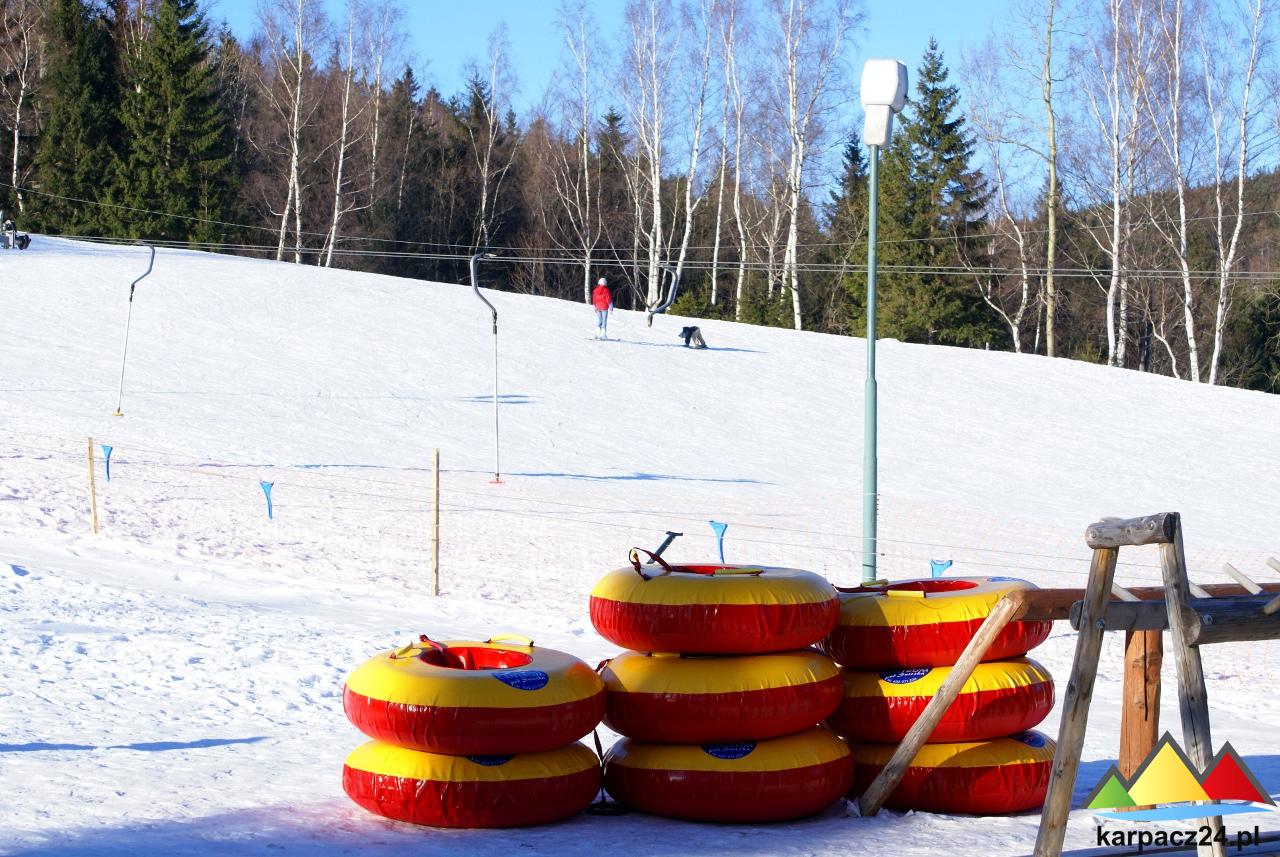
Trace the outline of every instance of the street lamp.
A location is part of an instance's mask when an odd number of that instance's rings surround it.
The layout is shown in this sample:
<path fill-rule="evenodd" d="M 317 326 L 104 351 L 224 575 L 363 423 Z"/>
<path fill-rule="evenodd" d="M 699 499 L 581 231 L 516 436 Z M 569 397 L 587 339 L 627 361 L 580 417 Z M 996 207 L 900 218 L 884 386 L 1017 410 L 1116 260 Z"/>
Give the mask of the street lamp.
<path fill-rule="evenodd" d="M 870 147 L 867 271 L 867 372 L 865 388 L 863 500 L 862 582 L 867 585 L 877 579 L 877 403 L 877 391 L 875 375 L 877 237 L 879 149 L 888 143 L 892 132 L 893 116 L 905 106 L 907 86 L 907 68 L 902 62 L 890 59 L 869 59 L 864 66 L 861 79 L 861 101 L 865 113 L 863 142 Z"/>

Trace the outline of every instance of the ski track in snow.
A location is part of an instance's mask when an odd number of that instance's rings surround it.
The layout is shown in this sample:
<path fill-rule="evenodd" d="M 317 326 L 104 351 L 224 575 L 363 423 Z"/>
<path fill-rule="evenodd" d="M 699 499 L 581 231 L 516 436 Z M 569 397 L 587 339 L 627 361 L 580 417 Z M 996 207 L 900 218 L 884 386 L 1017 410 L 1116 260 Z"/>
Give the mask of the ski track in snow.
<path fill-rule="evenodd" d="M 465 288 L 163 249 L 135 304 L 123 419 L 112 418 L 126 290 L 145 262 L 141 250 L 38 237 L 26 254 L 0 256 L 0 615 L 0 853 L 13 855 L 586 854 L 609 848 L 636 855 L 831 855 L 863 852 L 1028 854 L 1039 816 L 980 818 L 894 813 L 859 820 L 841 805 L 807 821 L 764 826 L 691 824 L 636 814 L 509 831 L 440 831 L 387 822 L 356 808 L 340 791 L 341 761 L 362 739 L 340 710 L 344 675 L 372 654 L 426 630 L 438 638 L 480 638 L 511 629 L 594 663 L 615 653 L 587 621 L 588 590 L 634 544 L 653 547 L 667 528 L 685 531 L 668 555 L 686 560 L 714 555 L 708 518 L 729 522 L 728 559 L 809 567 L 844 585 L 858 577 L 863 341 L 698 320 L 712 349 L 694 353 L 679 346 L 680 319 L 616 312 L 608 346 L 587 339 L 595 319 L 582 305 L 499 293 L 504 485 L 492 485 L 491 347 L 487 312 Z M 927 575 L 929 557 L 954 558 L 953 574 L 1018 574 L 1044 585 L 1082 585 L 1090 557 L 1080 534 L 1097 517 L 1182 511 L 1194 580 L 1217 581 L 1224 560 L 1262 580 L 1265 558 L 1280 552 L 1280 398 L 1044 358 L 884 343 L 880 350 L 883 571 L 893 577 Z M 1280 789 L 1280 645 L 1264 643 L 1205 649 L 1215 745 L 1230 739 L 1265 785 Z M 1123 638 L 1107 637 L 1076 797 L 1083 796 L 1115 757 L 1119 723 Z M 429 595 L 430 447 L 443 449 L 442 598 Z M 84 438 L 115 445 L 110 484 L 98 461 L 100 536 L 89 535 Z M 1063 622 L 1035 656 L 1064 684 L 1076 640 Z M 1122 551 L 1121 583 L 1158 582 L 1155 551 Z M 1180 737 L 1172 658 L 1166 658 L 1162 724 Z M 1075 811 L 1067 847 L 1093 846 L 1091 815 Z M 258 479 L 274 480 L 275 520 L 268 521 Z M 1056 735 L 1058 710 L 1039 728 Z"/>

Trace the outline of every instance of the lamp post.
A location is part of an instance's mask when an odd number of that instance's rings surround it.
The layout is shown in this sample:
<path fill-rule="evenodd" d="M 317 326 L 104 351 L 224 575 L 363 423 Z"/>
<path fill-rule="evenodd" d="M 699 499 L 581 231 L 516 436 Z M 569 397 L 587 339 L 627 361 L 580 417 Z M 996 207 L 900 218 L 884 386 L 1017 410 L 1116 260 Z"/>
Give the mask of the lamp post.
<path fill-rule="evenodd" d="M 491 253 L 477 253 L 470 258 L 470 268 L 471 284 L 475 294 L 489 309 L 492 315 L 492 325 L 494 350 L 493 369 L 493 408 L 495 432 L 494 438 L 495 454 L 493 483 L 501 483 L 500 462 L 498 379 L 498 313 L 490 301 L 479 291 L 478 270 L 478 263 L 480 259 L 492 259 L 497 257 Z"/>
<path fill-rule="evenodd" d="M 861 100 L 865 113 L 863 142 L 870 147 L 867 271 L 867 373 L 865 385 L 863 496 L 862 582 L 866 584 L 877 580 L 877 391 L 875 368 L 877 262 L 876 255 L 878 204 L 879 149 L 888 143 L 892 132 L 893 116 L 901 111 L 906 101 L 907 69 L 903 63 L 890 59 L 871 59 L 864 64 L 861 80 Z"/>

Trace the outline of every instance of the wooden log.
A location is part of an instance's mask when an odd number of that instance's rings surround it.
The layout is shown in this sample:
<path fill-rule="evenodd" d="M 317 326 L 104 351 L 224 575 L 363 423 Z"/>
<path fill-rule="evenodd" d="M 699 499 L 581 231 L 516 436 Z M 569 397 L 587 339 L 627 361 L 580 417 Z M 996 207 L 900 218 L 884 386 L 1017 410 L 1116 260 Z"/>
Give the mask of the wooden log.
<path fill-rule="evenodd" d="M 1020 604 L 1020 600 L 1011 597 L 1012 593 L 1000 599 L 988 615 L 957 661 L 951 668 L 950 672 L 910 729 L 893 755 L 860 798 L 859 803 L 860 814 L 865 817 L 876 815 L 902 779 L 921 746 L 926 742 L 996 638 L 1011 621 Z"/>
<path fill-rule="evenodd" d="M 1190 610 L 1187 640 L 1189 645 L 1196 646 L 1227 642 L 1258 641 L 1280 639 L 1280 618 L 1264 612 L 1274 597 L 1268 593 L 1258 595 L 1250 595 L 1228 598 L 1192 599 L 1188 604 Z"/>
<path fill-rule="evenodd" d="M 1015 610 L 1013 621 L 1023 620 L 1036 621 L 1049 620 L 1056 621 L 1069 619 L 1072 604 L 1084 597 L 1085 589 L 1054 589 L 1021 590 L 1009 593 L 1005 597 L 1014 602 Z"/>
<path fill-rule="evenodd" d="M 1180 522 L 1175 512 L 1175 529 L 1173 541 L 1161 545 L 1160 551 L 1173 650 L 1176 661 L 1179 686 L 1179 705 L 1183 727 L 1184 747 L 1191 761 L 1201 772 L 1207 769 L 1213 755 L 1207 692 L 1199 649 L 1189 644 L 1189 634 L 1194 618 L 1189 606 L 1189 584 Z M 1223 842 L 1215 841 L 1198 849 L 1202 857 L 1226 857 Z M 1209 826 L 1212 839 L 1222 832 L 1222 818 L 1218 816 L 1204 819 L 1199 823 Z"/>
<path fill-rule="evenodd" d="M 1091 699 L 1105 631 L 1095 625 L 1095 620 L 1103 616 L 1111 592 L 1118 554 L 1115 546 L 1094 549 L 1082 615 L 1082 629 L 1078 634 L 1072 670 L 1065 692 L 1057 745 L 1034 852 L 1037 857 L 1057 857 L 1061 855 L 1074 787 L 1081 758 Z"/>
<path fill-rule="evenodd" d="M 1162 630 L 1168 628 L 1167 611 L 1163 601 L 1165 592 L 1162 587 L 1143 587 L 1129 590 L 1142 600 L 1136 601 L 1110 601 L 1104 616 L 1104 629 L 1108 631 L 1133 630 Z M 1212 597 L 1209 604 L 1223 597 L 1246 595 L 1246 590 L 1242 585 L 1230 584 L 1212 584 L 1205 588 Z M 1068 617 L 1073 629 L 1079 630 L 1080 601 L 1076 601 L 1072 606 Z M 1266 584 L 1259 587 L 1264 595 L 1280 593 L 1280 584 Z M 1059 592 L 1077 592 L 1083 598 L 1083 590 L 1045 590 Z M 1201 600 L 1194 600 L 1192 605 L 1199 604 Z M 1020 618 L 1043 618 L 1028 616 Z M 1032 608 L 1027 612 L 1038 612 Z"/>
<path fill-rule="evenodd" d="M 1158 630 L 1128 631 L 1126 638 L 1125 670 L 1122 696 L 1123 702 L 1118 766 L 1123 778 L 1131 778 L 1142 763 L 1156 747 L 1159 737 L 1159 711 L 1161 692 L 1161 670 L 1163 654 L 1163 634 Z"/>
<path fill-rule="evenodd" d="M 1166 605 L 1161 601 L 1144 601 L 1124 602 L 1114 601 L 1107 604 L 1104 615 L 1093 621 L 1105 631 L 1160 631 L 1168 627 Z M 1081 627 L 1080 621 L 1083 610 L 1083 602 L 1076 602 L 1072 607 L 1070 621 L 1073 628 L 1078 631 Z"/>
<path fill-rule="evenodd" d="M 1162 513 L 1154 515 L 1124 520 L 1109 519 L 1093 524 L 1087 528 L 1085 536 L 1087 545 L 1093 549 L 1168 543 L 1172 540 L 1177 523 L 1177 513 Z"/>

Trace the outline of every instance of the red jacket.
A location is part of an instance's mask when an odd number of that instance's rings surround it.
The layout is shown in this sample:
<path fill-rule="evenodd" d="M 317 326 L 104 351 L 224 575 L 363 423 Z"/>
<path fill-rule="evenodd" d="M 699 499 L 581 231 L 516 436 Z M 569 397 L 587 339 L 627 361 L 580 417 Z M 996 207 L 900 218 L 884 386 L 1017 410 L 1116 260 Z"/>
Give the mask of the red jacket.
<path fill-rule="evenodd" d="M 611 293 L 608 287 L 604 285 L 597 285 L 592 292 L 592 301 L 593 305 L 596 310 L 607 310 L 612 309 L 613 303 Z"/>

